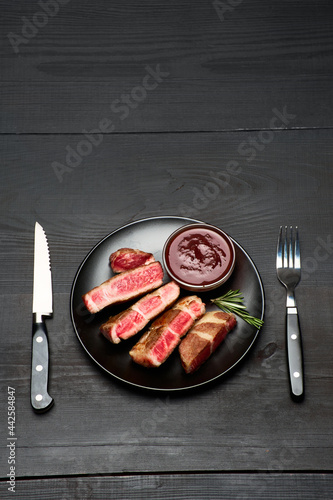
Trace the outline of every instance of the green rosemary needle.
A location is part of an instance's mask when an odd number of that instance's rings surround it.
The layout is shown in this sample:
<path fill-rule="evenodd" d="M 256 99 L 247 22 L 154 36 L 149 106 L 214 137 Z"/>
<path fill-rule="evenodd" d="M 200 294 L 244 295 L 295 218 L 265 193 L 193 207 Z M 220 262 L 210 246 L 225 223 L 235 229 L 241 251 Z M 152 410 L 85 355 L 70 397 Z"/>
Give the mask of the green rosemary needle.
<path fill-rule="evenodd" d="M 254 317 L 250 315 L 247 311 L 245 306 L 243 302 L 244 299 L 239 290 L 234 291 L 229 289 L 229 292 L 215 299 L 211 299 L 211 301 L 225 312 L 232 313 L 237 315 L 249 324 L 256 327 L 258 329 L 260 329 L 264 322 L 263 320 Z"/>

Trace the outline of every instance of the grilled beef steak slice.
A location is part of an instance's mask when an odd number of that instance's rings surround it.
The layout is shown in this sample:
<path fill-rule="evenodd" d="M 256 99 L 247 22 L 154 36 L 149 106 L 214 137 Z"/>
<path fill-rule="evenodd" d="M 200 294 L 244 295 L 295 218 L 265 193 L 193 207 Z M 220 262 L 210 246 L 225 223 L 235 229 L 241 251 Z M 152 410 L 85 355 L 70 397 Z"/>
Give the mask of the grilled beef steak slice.
<path fill-rule="evenodd" d="M 211 355 L 225 338 L 228 333 L 236 326 L 236 319 L 234 315 L 218 311 L 208 312 L 200 319 L 196 322 L 187 335 L 181 342 L 179 346 L 179 351 L 182 365 L 186 373 L 191 373 L 198 369 Z"/>
<path fill-rule="evenodd" d="M 155 261 L 153 254 L 142 251 L 137 249 L 126 248 L 122 248 L 110 254 L 110 264 L 112 269 L 114 273 L 119 273 L 124 272 L 128 270 L 133 269 L 142 265 L 148 264 Z"/>
<path fill-rule="evenodd" d="M 91 313 L 95 313 L 112 304 L 120 303 L 140 296 L 161 286 L 163 281 L 163 270 L 160 262 L 154 262 L 119 274 L 106 281 L 100 285 L 94 288 L 82 296 L 85 305 Z"/>
<path fill-rule="evenodd" d="M 149 321 L 155 318 L 166 309 L 172 305 L 177 299 L 180 292 L 180 287 L 172 281 L 152 292 L 146 295 L 129 308 L 115 316 L 109 318 L 109 320 L 100 327 L 101 333 L 109 340 L 113 343 L 118 343 L 123 339 L 127 339 L 138 333 L 141 330 L 149 323 Z"/>
<path fill-rule="evenodd" d="M 173 307 L 167 311 L 154 321 L 150 328 L 144 334 L 136 345 L 130 350 L 130 355 L 135 362 L 146 367 L 158 367 L 167 359 L 179 343 L 181 339 L 191 327 L 196 319 L 200 318 L 205 313 L 205 306 L 199 297 L 195 296 L 187 296 L 176 303 Z"/>

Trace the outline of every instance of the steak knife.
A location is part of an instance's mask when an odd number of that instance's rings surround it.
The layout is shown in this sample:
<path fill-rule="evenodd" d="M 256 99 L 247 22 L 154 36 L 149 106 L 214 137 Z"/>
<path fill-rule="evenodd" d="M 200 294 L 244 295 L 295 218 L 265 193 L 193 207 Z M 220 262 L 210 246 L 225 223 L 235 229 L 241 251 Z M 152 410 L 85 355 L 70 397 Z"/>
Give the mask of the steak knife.
<path fill-rule="evenodd" d="M 47 331 L 44 316 L 52 316 L 53 310 L 52 283 L 49 251 L 47 237 L 41 225 L 36 221 L 35 226 L 34 255 L 33 305 L 32 352 L 31 381 L 31 404 L 35 411 L 39 412 L 43 412 L 47 410 L 52 406 L 54 401 L 48 393 L 49 352 Z"/>

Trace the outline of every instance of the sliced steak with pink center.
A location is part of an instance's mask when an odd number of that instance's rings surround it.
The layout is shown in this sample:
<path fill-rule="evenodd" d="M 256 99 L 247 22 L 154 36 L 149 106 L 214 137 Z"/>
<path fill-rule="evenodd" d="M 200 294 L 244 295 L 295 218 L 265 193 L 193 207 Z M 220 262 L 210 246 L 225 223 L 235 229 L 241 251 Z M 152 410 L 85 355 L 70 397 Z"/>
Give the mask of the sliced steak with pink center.
<path fill-rule="evenodd" d="M 129 308 L 115 316 L 109 318 L 109 320 L 100 327 L 101 333 L 109 340 L 113 343 L 118 343 L 123 339 L 128 339 L 143 329 L 150 321 L 155 318 L 176 301 L 180 292 L 180 287 L 172 281 L 152 292 L 146 295 Z"/>
<path fill-rule="evenodd" d="M 191 327 L 196 319 L 200 318 L 205 313 L 205 306 L 199 297 L 195 296 L 187 296 L 176 303 L 173 308 L 167 311 L 161 316 L 155 320 L 149 329 L 144 334 L 139 341 L 130 352 L 132 359 L 137 363 L 146 367 L 158 367 L 167 359 L 179 343 L 181 339 Z"/>
<path fill-rule="evenodd" d="M 191 373 L 197 370 L 211 355 L 221 343 L 229 332 L 236 326 L 236 319 L 234 315 L 218 311 L 208 312 L 200 319 L 196 322 L 187 335 L 181 342 L 179 346 L 179 351 L 182 365 L 186 373 Z"/>
<path fill-rule="evenodd" d="M 124 272 L 137 267 L 148 264 L 155 261 L 153 254 L 142 251 L 138 249 L 125 248 L 121 248 L 110 255 L 110 264 L 112 269 L 114 273 L 119 273 Z"/>
<path fill-rule="evenodd" d="M 163 282 L 163 270 L 160 262 L 154 262 L 119 274 L 106 281 L 100 285 L 94 288 L 82 296 L 85 305 L 91 313 L 95 313 L 110 305 L 127 301 L 136 298 L 161 286 Z"/>

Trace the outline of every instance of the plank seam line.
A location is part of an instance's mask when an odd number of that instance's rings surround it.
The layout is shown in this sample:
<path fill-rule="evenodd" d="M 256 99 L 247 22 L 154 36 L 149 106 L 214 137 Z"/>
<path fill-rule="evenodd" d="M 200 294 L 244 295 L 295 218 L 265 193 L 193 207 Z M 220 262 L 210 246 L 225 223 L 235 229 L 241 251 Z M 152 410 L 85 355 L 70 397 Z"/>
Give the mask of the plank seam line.
<path fill-rule="evenodd" d="M 333 480 L 333 475 L 329 470 L 325 471 L 314 471 L 310 469 L 294 470 L 286 470 L 283 471 L 279 470 L 241 470 L 237 471 L 219 470 L 213 470 L 173 471 L 127 472 L 85 473 L 68 475 L 64 474 L 59 474 L 35 476 L 17 476 L 15 481 L 31 481 L 63 479 L 91 478 L 96 477 L 100 478 L 135 477 L 173 476 L 176 477 L 185 476 L 197 476 L 214 475 L 223 477 L 224 476 L 270 476 L 291 476 L 299 477 L 304 476 L 308 478 L 315 476 L 320 477 L 324 480 Z M 0 478 L 0 483 L 8 482 L 8 478 Z"/>
<path fill-rule="evenodd" d="M 196 134 L 210 134 L 233 133 L 247 133 L 265 131 L 281 132 L 282 133 L 296 131 L 322 131 L 327 130 L 329 131 L 333 129 L 333 124 L 332 126 L 322 127 L 294 127 L 281 129 L 261 128 L 228 129 L 214 130 L 205 130 L 171 131 L 144 131 L 140 132 L 134 131 L 117 131 L 105 133 L 103 135 L 111 136 L 116 135 L 164 135 L 171 134 L 175 135 Z M 82 132 L 0 132 L 0 136 L 83 136 L 86 134 Z"/>

